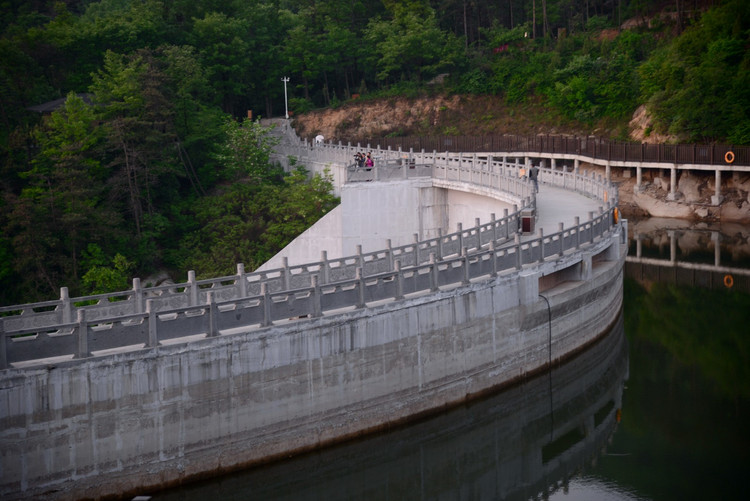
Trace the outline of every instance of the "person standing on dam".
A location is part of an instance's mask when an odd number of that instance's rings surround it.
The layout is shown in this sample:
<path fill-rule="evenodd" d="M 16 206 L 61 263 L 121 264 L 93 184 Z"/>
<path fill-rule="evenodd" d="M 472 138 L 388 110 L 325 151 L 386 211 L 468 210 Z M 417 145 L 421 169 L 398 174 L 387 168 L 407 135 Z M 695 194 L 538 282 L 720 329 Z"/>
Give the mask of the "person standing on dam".
<path fill-rule="evenodd" d="M 534 187 L 535 193 L 538 193 L 538 174 L 539 170 L 538 166 L 534 165 L 533 164 L 529 172 L 529 178 L 532 182 Z"/>

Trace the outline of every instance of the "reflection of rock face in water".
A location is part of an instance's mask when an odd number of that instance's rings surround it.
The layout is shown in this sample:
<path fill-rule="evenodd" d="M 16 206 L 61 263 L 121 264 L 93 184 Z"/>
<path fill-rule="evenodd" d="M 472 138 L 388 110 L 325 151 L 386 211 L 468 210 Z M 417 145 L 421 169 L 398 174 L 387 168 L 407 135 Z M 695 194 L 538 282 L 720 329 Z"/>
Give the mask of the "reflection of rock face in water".
<path fill-rule="evenodd" d="M 703 255 L 711 258 L 707 261 L 713 264 L 716 251 L 716 246 L 718 241 L 721 261 L 724 265 L 741 265 L 750 261 L 750 227 L 739 223 L 697 223 L 684 220 L 669 218 L 648 218 L 644 219 L 629 219 L 629 237 L 632 241 L 640 239 L 644 252 L 657 253 L 661 256 L 669 257 L 673 237 L 676 248 L 677 259 L 688 259 L 692 260 Z"/>

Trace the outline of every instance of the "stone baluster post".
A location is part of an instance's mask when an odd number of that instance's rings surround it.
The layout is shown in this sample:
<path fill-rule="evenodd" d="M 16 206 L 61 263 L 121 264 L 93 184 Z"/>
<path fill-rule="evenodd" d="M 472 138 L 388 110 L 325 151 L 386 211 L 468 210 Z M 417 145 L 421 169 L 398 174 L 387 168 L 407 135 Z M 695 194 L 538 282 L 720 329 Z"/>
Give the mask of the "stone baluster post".
<path fill-rule="evenodd" d="M 73 306 L 70 299 L 68 287 L 61 287 L 60 292 L 61 309 L 62 323 L 72 323 L 72 312 Z"/>
<path fill-rule="evenodd" d="M 523 265 L 523 261 L 520 235 L 517 232 L 514 236 L 514 240 L 516 257 L 516 269 L 521 270 Z"/>
<path fill-rule="evenodd" d="M 545 252 L 544 233 L 543 228 L 539 228 L 538 230 L 539 246 L 540 252 L 539 263 L 543 263 L 545 259 Z"/>
<path fill-rule="evenodd" d="M 435 254 L 431 253 L 429 257 L 429 262 L 431 266 L 430 270 L 431 282 L 431 286 L 430 290 L 433 292 L 437 291 L 439 287 L 439 272 L 438 263 L 435 258 Z"/>
<path fill-rule="evenodd" d="M 461 251 L 462 256 L 463 260 L 463 273 L 462 284 L 467 286 L 470 282 L 470 266 L 469 253 L 467 248 L 463 247 Z"/>
<path fill-rule="evenodd" d="M 218 320 L 218 314 L 219 314 L 217 305 L 215 301 L 214 294 L 213 292 L 208 292 L 207 296 L 208 310 L 208 330 L 207 337 L 216 337 L 219 335 Z"/>
<path fill-rule="evenodd" d="M 419 237 L 417 233 L 415 233 L 413 237 L 414 237 L 414 241 L 413 245 L 414 249 L 413 255 L 414 253 L 414 266 L 419 266 L 421 258 L 420 256 L 419 241 Z"/>
<path fill-rule="evenodd" d="M 157 322 L 158 321 L 157 314 L 155 310 L 155 304 L 153 299 L 148 299 L 146 302 L 146 312 L 148 316 L 148 334 L 147 347 L 151 348 L 159 345 L 158 339 Z"/>
<path fill-rule="evenodd" d="M 312 316 L 316 318 L 322 316 L 321 295 L 319 280 L 317 275 L 311 275 L 312 296 L 313 312 Z"/>
<path fill-rule="evenodd" d="M 289 268 L 288 257 L 283 255 L 282 260 L 282 282 L 283 290 L 287 290 L 291 289 L 291 272 Z"/>
<path fill-rule="evenodd" d="M 244 263 L 237 263 L 237 283 L 237 292 L 238 298 L 242 298 L 247 297 L 247 281 L 245 275 Z"/>
<path fill-rule="evenodd" d="M 269 326 L 273 324 L 271 316 L 271 300 L 268 288 L 268 284 L 265 282 L 261 282 L 260 287 L 260 293 L 262 297 L 263 318 L 260 326 L 265 327 Z"/>
<path fill-rule="evenodd" d="M 495 241 L 490 241 L 489 244 L 490 253 L 491 267 L 492 271 L 491 272 L 491 277 L 493 278 L 497 277 L 497 267 L 496 245 Z"/>
<path fill-rule="evenodd" d="M 6 347 L 6 337 L 4 333 L 4 320 L 0 316 L 0 370 L 8 368 L 7 354 Z"/>
<path fill-rule="evenodd" d="M 355 279 L 357 282 L 357 299 L 356 308 L 365 308 L 365 281 L 363 277 L 362 267 L 357 267 L 355 271 Z"/>
<path fill-rule="evenodd" d="M 396 283 L 396 292 L 395 299 L 399 300 L 404 298 L 403 291 L 403 273 L 401 270 L 401 264 L 400 260 L 396 260 L 394 264 L 395 277 Z"/>
<path fill-rule="evenodd" d="M 320 275 L 320 283 L 325 284 L 329 282 L 329 272 L 327 256 L 327 250 L 321 251 Z"/>
<path fill-rule="evenodd" d="M 76 330 L 77 338 L 77 352 L 75 358 L 81 359 L 89 357 L 90 353 L 88 347 L 88 324 L 86 320 L 86 309 L 79 309 L 77 312 L 77 326 Z"/>
<path fill-rule="evenodd" d="M 195 271 L 191 269 L 188 273 L 188 306 L 197 306 L 199 298 L 199 293 L 198 288 L 196 282 Z"/>
<path fill-rule="evenodd" d="M 136 277 L 132 281 L 134 308 L 134 313 L 142 313 L 144 304 L 143 299 L 143 291 L 140 279 Z"/>

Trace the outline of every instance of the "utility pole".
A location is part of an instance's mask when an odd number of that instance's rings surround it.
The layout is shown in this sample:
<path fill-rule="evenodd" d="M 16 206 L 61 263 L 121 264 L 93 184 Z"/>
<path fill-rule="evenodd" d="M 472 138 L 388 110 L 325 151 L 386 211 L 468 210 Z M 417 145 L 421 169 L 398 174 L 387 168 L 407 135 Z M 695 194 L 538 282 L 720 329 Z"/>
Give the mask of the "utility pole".
<path fill-rule="evenodd" d="M 287 94 L 287 84 L 289 81 L 289 77 L 284 77 L 280 80 L 284 83 L 284 87 L 285 107 L 285 118 L 288 119 L 289 117 L 288 113 Z"/>

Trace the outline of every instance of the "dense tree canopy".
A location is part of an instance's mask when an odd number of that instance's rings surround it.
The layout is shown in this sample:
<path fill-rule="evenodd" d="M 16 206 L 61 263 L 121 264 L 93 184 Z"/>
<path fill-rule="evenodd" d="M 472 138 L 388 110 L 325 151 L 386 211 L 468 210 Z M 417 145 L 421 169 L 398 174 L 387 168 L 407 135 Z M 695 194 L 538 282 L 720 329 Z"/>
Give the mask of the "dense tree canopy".
<path fill-rule="evenodd" d="M 289 77 L 290 110 L 297 113 L 317 106 L 334 106 L 350 98 L 427 89 L 437 75 L 448 75 L 440 92 L 490 94 L 511 104 L 534 100 L 584 124 L 603 119 L 626 121 L 639 104 L 648 104 L 658 129 L 685 140 L 750 143 L 750 3 L 743 0 L 381 0 L 5 0 L 0 17 L 0 304 L 49 298 L 64 284 L 74 293 L 99 291 L 120 283 L 128 273 L 142 275 L 164 269 L 182 273 L 193 267 L 200 274 L 229 272 L 237 260 L 256 267 L 333 205 L 329 180 L 296 172 L 284 175 L 268 163 L 268 143 L 259 122 L 243 118 L 280 115 L 285 103 L 281 77 Z M 31 111 L 30 107 L 64 97 L 64 104 L 50 115 Z"/>

